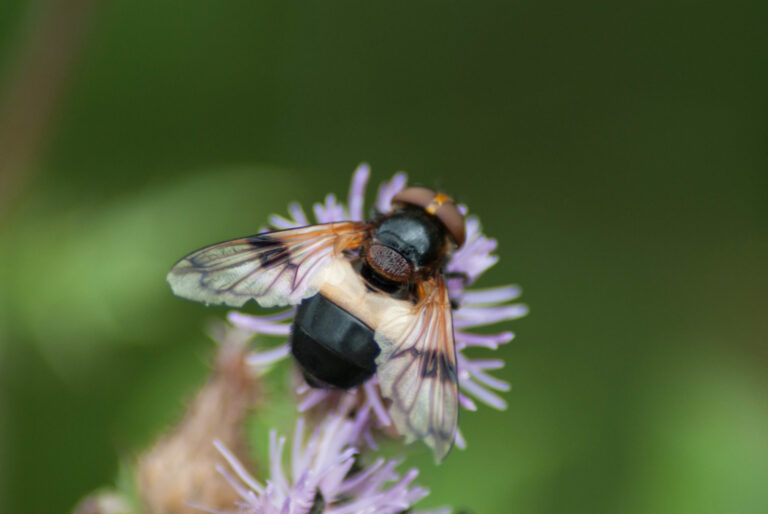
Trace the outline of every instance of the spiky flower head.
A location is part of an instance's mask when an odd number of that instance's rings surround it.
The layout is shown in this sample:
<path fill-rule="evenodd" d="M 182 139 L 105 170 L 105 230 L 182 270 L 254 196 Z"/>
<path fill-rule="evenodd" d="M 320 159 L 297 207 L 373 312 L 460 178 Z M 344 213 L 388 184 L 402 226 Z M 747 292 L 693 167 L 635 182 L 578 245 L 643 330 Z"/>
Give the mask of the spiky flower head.
<path fill-rule="evenodd" d="M 238 507 L 243 514 L 384 514 L 393 514 L 406 511 L 428 494 L 428 490 L 412 484 L 418 474 L 417 469 L 410 469 L 401 477 L 395 470 L 398 465 L 397 461 L 380 458 L 368 464 L 363 463 L 354 442 L 360 440 L 360 433 L 365 424 L 364 415 L 351 416 L 352 402 L 345 402 L 339 409 L 327 414 L 309 435 L 305 437 L 305 422 L 301 417 L 296 424 L 289 465 L 284 467 L 284 449 L 287 439 L 277 436 L 274 430 L 270 432 L 269 461 L 269 479 L 262 483 L 253 478 L 233 454 L 219 441 L 213 443 L 228 463 L 229 467 L 219 466 L 219 471 L 230 483 L 240 496 Z M 450 510 L 442 509 L 430 514 L 446 514 Z"/>
<path fill-rule="evenodd" d="M 453 310 L 453 320 L 459 384 L 459 403 L 465 410 L 477 410 L 475 399 L 497 409 L 506 409 L 506 403 L 497 393 L 509 390 L 509 384 L 488 374 L 492 370 L 501 368 L 505 364 L 499 359 L 471 359 L 464 352 L 467 348 L 480 347 L 495 350 L 499 345 L 512 341 L 514 334 L 508 331 L 490 334 L 473 334 L 469 329 L 515 319 L 528 314 L 527 305 L 511 302 L 521 295 L 520 287 L 513 285 L 482 289 L 468 289 L 484 272 L 498 261 L 496 254 L 497 241 L 484 235 L 479 219 L 470 213 L 464 204 L 458 207 L 466 217 L 466 240 L 463 246 L 454 252 L 445 268 L 450 298 L 457 307 Z M 338 396 L 351 395 L 360 397 L 360 411 L 369 413 L 373 426 L 388 427 L 392 424 L 374 376 L 359 387 L 346 392 L 311 388 L 304 382 L 297 388 L 300 395 L 299 411 L 303 412 L 317 407 L 324 408 L 338 403 Z M 364 196 L 371 169 L 363 163 L 354 172 L 346 206 L 333 195 L 328 193 L 324 202 L 313 205 L 314 223 L 328 223 L 348 220 L 361 222 L 364 218 Z M 229 322 L 254 333 L 289 336 L 295 307 L 279 313 L 265 316 L 249 315 L 234 311 L 229 313 Z M 383 213 L 390 210 L 393 197 L 406 186 L 407 178 L 404 173 L 397 173 L 388 181 L 381 183 L 375 201 L 375 212 Z M 300 205 L 292 202 L 288 209 L 290 217 L 274 215 L 269 218 L 270 225 L 278 229 L 287 229 L 308 225 L 312 223 Z M 262 370 L 291 353 L 287 342 L 273 350 L 253 352 L 249 360 L 255 368 Z M 465 447 L 464 437 L 458 431 L 455 443 L 461 448 Z M 368 430 L 364 430 L 364 436 L 375 446 Z"/>

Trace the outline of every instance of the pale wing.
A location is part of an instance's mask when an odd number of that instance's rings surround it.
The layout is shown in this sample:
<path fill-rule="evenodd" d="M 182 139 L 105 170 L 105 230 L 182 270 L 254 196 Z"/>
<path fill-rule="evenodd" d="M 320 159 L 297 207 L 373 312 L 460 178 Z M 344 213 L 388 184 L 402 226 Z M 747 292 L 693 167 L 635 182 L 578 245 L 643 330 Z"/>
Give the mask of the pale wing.
<path fill-rule="evenodd" d="M 395 310 L 389 318 L 385 316 L 376 331 L 375 338 L 382 350 L 377 360 L 377 372 L 382 394 L 392 400 L 390 414 L 399 432 L 405 436 L 408 442 L 418 438 L 423 440 L 434 450 L 437 461 L 441 461 L 451 449 L 455 437 L 458 421 L 458 407 L 457 370 L 450 299 L 442 275 L 424 285 L 429 289 L 415 311 L 405 316 Z"/>
<path fill-rule="evenodd" d="M 344 250 L 356 248 L 362 243 L 368 227 L 367 223 L 349 222 L 339 222 L 271 232 L 220 243 L 196 251 L 177 262 L 166 276 L 174 294 L 184 298 L 209 304 L 224 304 L 234 307 L 239 307 L 252 298 L 261 306 L 294 305 L 317 292 L 319 285 L 317 278 L 318 274 L 330 260 L 340 255 Z"/>

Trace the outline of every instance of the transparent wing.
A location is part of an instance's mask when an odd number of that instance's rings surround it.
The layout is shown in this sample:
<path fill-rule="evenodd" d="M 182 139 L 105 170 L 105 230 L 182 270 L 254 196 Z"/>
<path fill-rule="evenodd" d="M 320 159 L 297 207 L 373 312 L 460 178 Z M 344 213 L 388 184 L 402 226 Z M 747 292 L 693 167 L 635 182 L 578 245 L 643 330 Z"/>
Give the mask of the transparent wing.
<path fill-rule="evenodd" d="M 166 277 L 175 295 L 207 304 L 224 304 L 234 307 L 239 307 L 252 298 L 263 307 L 298 304 L 303 299 L 316 293 L 319 287 L 318 274 L 330 260 L 340 255 L 342 251 L 360 246 L 367 232 L 368 224 L 359 222 L 339 222 L 277 231 L 233 240 L 213 245 L 196 251 L 177 262 Z"/>
<path fill-rule="evenodd" d="M 381 346 L 381 353 L 377 359 L 377 372 L 382 394 L 392 400 L 390 414 L 398 430 L 410 441 L 421 438 L 434 450 L 437 461 L 441 461 L 450 450 L 454 441 L 458 420 L 458 397 L 456 357 L 454 343 L 451 307 L 447 289 L 441 275 L 424 284 L 428 289 L 414 312 L 406 316 L 395 313 L 380 323 L 375 334 L 376 342 Z"/>

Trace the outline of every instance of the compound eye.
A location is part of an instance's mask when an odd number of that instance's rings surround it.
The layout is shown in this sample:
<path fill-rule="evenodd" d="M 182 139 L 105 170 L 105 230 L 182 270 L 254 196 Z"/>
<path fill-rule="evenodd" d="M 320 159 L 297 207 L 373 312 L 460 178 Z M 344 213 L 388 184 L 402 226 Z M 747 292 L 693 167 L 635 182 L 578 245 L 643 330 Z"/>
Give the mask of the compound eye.
<path fill-rule="evenodd" d="M 457 246 L 461 247 L 465 241 L 466 236 L 465 221 L 464 217 L 453 202 L 451 198 L 441 193 L 437 193 L 430 189 L 422 187 L 411 187 L 403 190 L 396 194 L 393 198 L 393 203 L 405 203 L 415 205 L 424 208 L 428 213 L 437 217 L 445 226 L 449 234 Z"/>
<path fill-rule="evenodd" d="M 435 214 L 443 223 L 454 241 L 458 247 L 461 247 L 465 241 L 466 236 L 465 221 L 464 217 L 453 202 L 442 204 Z"/>
<path fill-rule="evenodd" d="M 430 189 L 423 187 L 410 187 L 404 189 L 396 194 L 392 199 L 392 203 L 405 203 L 414 205 L 425 208 L 429 205 L 436 196 L 436 192 Z"/>
<path fill-rule="evenodd" d="M 368 263 L 376 272 L 390 280 L 397 282 L 403 282 L 409 279 L 412 275 L 413 271 L 412 266 L 408 260 L 398 252 L 387 246 L 377 243 L 371 244 L 366 253 L 366 259 Z"/>

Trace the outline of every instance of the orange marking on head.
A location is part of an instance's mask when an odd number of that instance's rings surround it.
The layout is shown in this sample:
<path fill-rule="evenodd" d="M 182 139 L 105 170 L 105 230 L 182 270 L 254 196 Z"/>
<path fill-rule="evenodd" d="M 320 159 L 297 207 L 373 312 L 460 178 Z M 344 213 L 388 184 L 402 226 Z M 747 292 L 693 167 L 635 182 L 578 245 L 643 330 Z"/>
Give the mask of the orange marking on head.
<path fill-rule="evenodd" d="M 429 214 L 434 215 L 441 206 L 445 203 L 454 201 L 448 196 L 443 193 L 436 193 L 435 196 L 425 208 L 425 209 Z"/>

